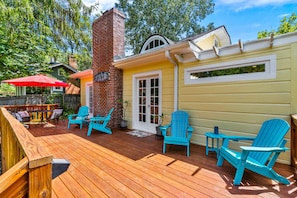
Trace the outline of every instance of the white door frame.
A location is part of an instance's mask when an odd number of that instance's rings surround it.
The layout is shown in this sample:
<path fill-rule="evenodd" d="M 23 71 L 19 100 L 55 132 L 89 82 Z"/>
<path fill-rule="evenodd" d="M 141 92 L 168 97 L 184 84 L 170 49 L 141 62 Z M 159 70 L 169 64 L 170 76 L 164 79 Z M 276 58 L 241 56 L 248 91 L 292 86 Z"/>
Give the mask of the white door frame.
<path fill-rule="evenodd" d="M 138 94 L 137 96 L 138 90 L 137 83 L 138 79 L 145 78 L 149 78 L 155 76 L 159 78 L 159 112 L 162 112 L 162 74 L 161 70 L 157 70 L 155 71 L 147 72 L 136 74 L 132 76 L 132 96 L 133 100 L 132 104 L 132 127 L 133 129 L 137 129 L 153 133 L 156 133 L 156 129 L 154 128 L 158 125 L 154 124 L 147 124 L 144 126 L 139 125 L 138 119 L 139 113 L 138 105 L 136 101 L 138 101 Z"/>

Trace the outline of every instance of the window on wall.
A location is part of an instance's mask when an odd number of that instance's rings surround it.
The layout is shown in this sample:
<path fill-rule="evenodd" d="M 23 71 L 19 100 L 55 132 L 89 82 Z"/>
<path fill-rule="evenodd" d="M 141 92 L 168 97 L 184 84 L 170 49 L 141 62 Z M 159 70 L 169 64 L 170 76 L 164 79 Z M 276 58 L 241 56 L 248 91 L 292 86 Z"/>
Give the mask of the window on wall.
<path fill-rule="evenodd" d="M 150 50 L 148 49 L 152 49 L 158 47 L 165 44 L 164 43 L 162 40 L 155 40 L 153 41 L 152 41 L 146 46 L 145 51 Z"/>
<path fill-rule="evenodd" d="M 63 74 L 64 70 L 61 68 L 58 69 L 58 74 L 59 76 L 63 76 Z"/>
<path fill-rule="evenodd" d="M 251 80 L 256 80 L 274 78 L 276 77 L 276 58 L 275 54 L 270 56 L 267 56 L 254 58 L 228 62 L 202 66 L 198 67 L 190 68 L 185 69 L 185 84 L 197 84 L 201 83 L 222 82 L 234 81 Z"/>
<path fill-rule="evenodd" d="M 265 64 L 263 63 L 261 64 L 249 65 L 240 67 L 224 69 L 215 70 L 211 71 L 207 71 L 195 72 L 191 73 L 191 79 L 207 78 L 212 77 L 220 76 L 235 75 L 260 72 L 265 72 Z"/>
<path fill-rule="evenodd" d="M 160 35 L 154 35 L 152 36 L 148 39 L 146 41 L 143 45 L 141 49 L 140 53 L 152 50 L 153 49 L 161 47 L 169 44 L 169 40 L 166 40 L 168 39 Z"/>
<path fill-rule="evenodd" d="M 63 91 L 63 87 L 53 87 L 53 91 Z"/>

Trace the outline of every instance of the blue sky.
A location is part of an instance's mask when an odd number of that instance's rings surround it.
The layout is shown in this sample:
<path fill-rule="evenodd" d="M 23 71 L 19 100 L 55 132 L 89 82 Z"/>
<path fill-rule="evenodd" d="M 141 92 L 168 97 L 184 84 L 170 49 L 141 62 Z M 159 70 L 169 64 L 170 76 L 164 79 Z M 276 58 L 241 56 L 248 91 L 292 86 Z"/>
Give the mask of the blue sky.
<path fill-rule="evenodd" d="M 215 28 L 224 24 L 231 38 L 232 43 L 237 43 L 239 39 L 244 42 L 258 39 L 257 38 L 257 32 L 265 30 L 271 31 L 272 30 L 277 30 L 281 19 L 285 16 L 290 16 L 294 11 L 297 15 L 297 0 L 214 0 L 215 5 L 216 3 L 215 9 L 213 14 L 207 16 L 205 20 L 201 22 L 203 26 L 211 22 L 214 22 Z M 103 11 L 111 9 L 114 5 L 117 0 L 99 0 L 100 7 Z M 88 5 L 99 1 L 97 0 L 82 0 Z"/>

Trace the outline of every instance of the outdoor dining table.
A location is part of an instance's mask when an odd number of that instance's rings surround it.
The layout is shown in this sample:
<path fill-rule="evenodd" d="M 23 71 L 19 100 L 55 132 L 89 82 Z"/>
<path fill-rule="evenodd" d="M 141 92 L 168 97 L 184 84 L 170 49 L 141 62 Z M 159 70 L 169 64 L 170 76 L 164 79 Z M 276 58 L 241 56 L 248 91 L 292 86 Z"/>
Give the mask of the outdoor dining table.
<path fill-rule="evenodd" d="M 39 117 L 38 114 L 41 113 L 41 117 L 40 115 L 41 119 L 40 122 L 43 123 L 43 122 L 48 120 L 48 119 L 51 114 L 48 114 L 53 112 L 53 109 L 48 110 L 46 109 L 34 109 L 36 110 L 31 110 L 28 112 L 33 112 L 37 113 L 37 117 Z M 44 115 L 45 113 L 45 117 Z"/>

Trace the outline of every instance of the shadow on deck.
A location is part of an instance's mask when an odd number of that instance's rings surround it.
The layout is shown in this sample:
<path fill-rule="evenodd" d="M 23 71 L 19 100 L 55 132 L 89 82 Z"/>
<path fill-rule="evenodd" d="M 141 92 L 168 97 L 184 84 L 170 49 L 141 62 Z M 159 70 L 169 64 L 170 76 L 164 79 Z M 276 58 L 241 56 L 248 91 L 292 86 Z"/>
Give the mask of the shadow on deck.
<path fill-rule="evenodd" d="M 297 187 L 296 182 L 293 178 L 293 168 L 287 165 L 279 164 L 275 166 L 276 171 L 287 177 L 291 181 L 291 185 L 281 185 L 271 180 L 248 171 L 244 175 L 241 186 L 233 186 L 232 181 L 236 170 L 225 161 L 223 167 L 216 167 L 216 156 L 213 152 L 206 156 L 205 153 L 205 147 L 192 144 L 191 149 L 190 157 L 186 157 L 186 148 L 178 146 L 169 146 L 166 155 L 162 155 L 162 139 L 154 137 L 154 135 L 143 138 L 128 135 L 126 131 L 113 129 L 113 134 L 110 135 L 94 131 L 90 137 L 86 137 L 87 129 L 86 125 L 82 130 L 72 125 L 71 129 L 67 129 L 67 122 L 60 121 L 58 126 L 51 128 L 44 128 L 39 125 L 32 125 L 29 130 L 38 140 L 43 145 L 53 154 L 54 158 L 64 158 L 69 160 L 71 164 L 68 170 L 57 178 L 53 179 L 53 197 L 297 197 Z"/>

